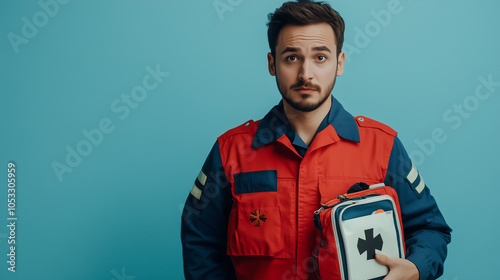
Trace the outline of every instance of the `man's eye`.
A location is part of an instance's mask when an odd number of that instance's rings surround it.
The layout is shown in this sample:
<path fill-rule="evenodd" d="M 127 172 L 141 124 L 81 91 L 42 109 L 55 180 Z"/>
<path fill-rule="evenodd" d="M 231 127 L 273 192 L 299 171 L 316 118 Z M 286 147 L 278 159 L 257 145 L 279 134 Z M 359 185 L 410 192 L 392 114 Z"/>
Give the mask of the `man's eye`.
<path fill-rule="evenodd" d="M 325 61 L 326 59 L 326 57 L 324 56 L 319 56 L 316 58 L 320 61 Z"/>
<path fill-rule="evenodd" d="M 287 59 L 287 61 L 293 62 L 298 60 L 299 59 L 295 56 L 289 56 L 285 59 Z"/>

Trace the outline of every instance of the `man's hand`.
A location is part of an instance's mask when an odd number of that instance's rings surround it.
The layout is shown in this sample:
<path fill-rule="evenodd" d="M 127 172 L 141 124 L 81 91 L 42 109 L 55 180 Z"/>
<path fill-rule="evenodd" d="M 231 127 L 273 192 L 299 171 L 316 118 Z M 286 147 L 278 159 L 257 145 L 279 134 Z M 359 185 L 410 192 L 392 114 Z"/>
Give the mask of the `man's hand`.
<path fill-rule="evenodd" d="M 380 254 L 376 254 L 376 261 L 380 264 L 385 265 L 389 267 L 389 271 L 388 275 L 383 280 L 419 280 L 419 272 L 417 267 L 412 262 L 407 260 L 394 257 L 390 257 Z"/>

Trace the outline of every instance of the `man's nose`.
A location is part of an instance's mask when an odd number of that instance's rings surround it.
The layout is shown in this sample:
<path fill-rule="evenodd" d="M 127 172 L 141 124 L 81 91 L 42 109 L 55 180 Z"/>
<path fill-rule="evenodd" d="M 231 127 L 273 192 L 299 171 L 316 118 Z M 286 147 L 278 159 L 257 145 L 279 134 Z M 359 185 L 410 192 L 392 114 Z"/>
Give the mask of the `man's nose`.
<path fill-rule="evenodd" d="M 301 65 L 300 71 L 299 74 L 299 79 L 303 81 L 307 81 L 312 80 L 313 76 L 313 70 L 312 68 L 313 66 L 311 62 L 307 60 L 305 60 Z"/>

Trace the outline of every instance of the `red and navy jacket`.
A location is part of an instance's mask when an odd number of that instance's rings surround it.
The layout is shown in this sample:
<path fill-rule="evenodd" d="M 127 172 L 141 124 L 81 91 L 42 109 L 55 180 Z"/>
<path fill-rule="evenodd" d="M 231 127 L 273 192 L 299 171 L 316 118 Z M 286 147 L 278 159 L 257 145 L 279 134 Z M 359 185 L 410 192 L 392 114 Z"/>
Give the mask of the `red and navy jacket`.
<path fill-rule="evenodd" d="M 372 184 L 383 182 L 396 190 L 400 200 L 406 248 L 406 258 L 414 263 L 420 271 L 420 279 L 434 279 L 442 275 L 451 231 L 424 181 L 408 156 L 395 131 L 385 125 L 365 117 L 352 117 L 336 99 L 332 97 L 332 107 L 319 128 L 310 146 L 305 145 L 294 131 L 284 114 L 282 102 L 276 106 L 261 120 L 256 122 L 250 121 L 227 132 L 218 138 L 200 172 L 186 201 L 182 216 L 181 234 L 185 279 L 313 279 L 313 267 L 310 259 L 316 243 L 316 231 L 313 221 L 313 212 L 324 202 L 346 192 L 351 185 L 357 182 Z"/>

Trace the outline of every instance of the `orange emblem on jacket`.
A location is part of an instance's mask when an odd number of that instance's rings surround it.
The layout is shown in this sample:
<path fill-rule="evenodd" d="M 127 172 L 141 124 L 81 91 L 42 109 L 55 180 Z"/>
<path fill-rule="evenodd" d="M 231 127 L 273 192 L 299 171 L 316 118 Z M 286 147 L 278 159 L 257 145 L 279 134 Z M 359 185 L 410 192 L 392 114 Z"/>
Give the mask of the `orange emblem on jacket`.
<path fill-rule="evenodd" d="M 260 227 L 261 224 L 260 223 L 261 221 L 264 222 L 267 220 L 265 213 L 261 213 L 261 211 L 260 209 L 256 209 L 250 213 L 250 220 L 253 225 L 257 227 Z"/>

